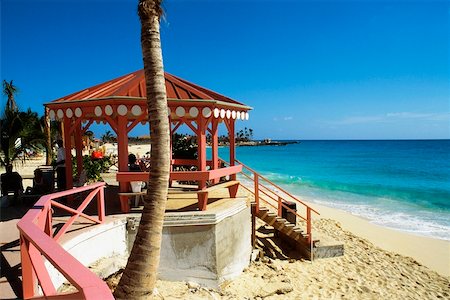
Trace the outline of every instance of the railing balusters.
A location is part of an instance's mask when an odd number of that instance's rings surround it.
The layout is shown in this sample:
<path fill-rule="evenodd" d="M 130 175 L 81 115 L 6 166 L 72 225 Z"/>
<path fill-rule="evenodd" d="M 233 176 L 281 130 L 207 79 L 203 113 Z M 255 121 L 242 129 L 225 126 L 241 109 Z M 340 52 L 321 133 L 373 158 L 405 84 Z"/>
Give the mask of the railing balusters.
<path fill-rule="evenodd" d="M 312 243 L 312 239 L 311 224 L 311 208 L 309 207 L 308 206 L 306 211 L 307 215 L 307 232 L 308 242 L 311 243 Z"/>
<path fill-rule="evenodd" d="M 76 286 L 80 292 L 70 295 L 76 298 L 83 294 L 87 295 L 85 299 L 113 299 L 110 290 L 102 280 L 94 276 L 76 260 L 64 251 L 56 241 L 79 216 L 97 223 L 103 223 L 105 219 L 104 198 L 104 191 L 105 183 L 97 183 L 92 185 L 42 196 L 36 203 L 17 224 L 20 234 L 20 246 L 22 277 L 23 298 L 28 299 L 36 296 L 38 283 L 45 296 L 58 295 L 44 263 L 44 256 L 58 270 L 65 275 L 67 280 Z M 53 238 L 52 219 L 52 204 L 72 214 L 57 235 Z M 79 207 L 74 209 L 61 204 L 53 200 L 62 197 L 67 197 L 84 191 L 91 191 Z M 95 196 L 97 200 L 98 210 L 98 219 L 85 215 L 83 211 Z"/>
<path fill-rule="evenodd" d="M 30 242 L 22 235 L 20 235 L 20 249 L 21 259 L 22 281 L 22 289 L 23 293 L 22 298 L 27 299 L 31 298 L 35 295 L 35 291 L 37 286 L 37 279 L 35 273 L 33 269 L 29 252 Z"/>
<path fill-rule="evenodd" d="M 254 191 L 256 207 L 255 210 L 256 213 L 259 213 L 259 182 L 258 175 L 255 171 L 253 174 L 254 178 Z"/>
<path fill-rule="evenodd" d="M 278 210 L 277 214 L 280 218 L 282 215 L 282 198 L 280 195 L 278 198 Z"/>
<path fill-rule="evenodd" d="M 297 216 L 306 221 L 306 227 L 307 241 L 311 244 L 311 250 L 313 245 L 312 232 L 312 225 L 311 212 L 319 214 L 316 210 L 312 209 L 312 208 L 302 201 L 298 199 L 282 188 L 272 182 L 266 178 L 258 174 L 258 173 L 241 162 L 237 160 L 234 161 L 244 167 L 241 172 L 246 178 L 253 179 L 243 171 L 247 171 L 253 174 L 254 191 L 250 190 L 244 186 L 244 188 L 254 195 L 256 204 L 255 209 L 255 213 L 259 213 L 260 204 L 260 200 L 264 201 L 264 202 L 275 210 L 277 210 L 277 215 L 281 217 L 282 213 L 283 201 L 285 200 L 281 195 L 285 195 L 296 202 L 302 205 L 306 208 L 306 218 L 302 216 L 296 211 L 294 212 Z M 267 196 L 273 202 L 277 202 L 277 207 L 268 202 L 265 198 L 260 198 L 260 192 Z M 264 181 L 272 186 L 276 189 L 275 191 L 270 189 L 264 185 L 260 184 L 260 180 Z M 262 187 L 274 194 L 277 198 L 272 197 L 262 189 Z M 286 208 L 290 211 L 293 209 Z"/>

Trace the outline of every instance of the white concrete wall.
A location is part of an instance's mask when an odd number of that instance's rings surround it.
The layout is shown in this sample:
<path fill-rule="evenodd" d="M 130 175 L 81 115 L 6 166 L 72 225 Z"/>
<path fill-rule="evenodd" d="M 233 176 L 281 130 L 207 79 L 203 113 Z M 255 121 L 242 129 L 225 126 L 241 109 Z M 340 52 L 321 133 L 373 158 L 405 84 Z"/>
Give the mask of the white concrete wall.
<path fill-rule="evenodd" d="M 111 259 L 108 268 L 112 270 L 112 273 L 125 266 L 123 257 L 128 257 L 128 252 L 126 240 L 127 236 L 126 227 L 126 218 L 119 218 L 102 225 L 96 225 L 83 229 L 78 233 L 71 233 L 70 238 L 62 242 L 62 247 L 84 265 L 89 266 L 102 259 L 115 257 L 123 259 Z M 67 279 L 52 265 L 47 260 L 45 263 L 53 283 L 56 288 L 60 287 Z"/>
<path fill-rule="evenodd" d="M 203 212 L 189 212 L 173 214 L 166 214 L 163 231 L 161 258 L 160 267 L 158 271 L 160 279 L 175 281 L 192 281 L 208 287 L 217 288 L 223 281 L 237 277 L 249 263 L 251 252 L 251 218 L 250 209 L 243 198 L 229 201 L 220 209 Z M 127 214 L 101 225 L 97 225 L 84 229 L 62 244 L 65 249 L 85 266 L 95 266 L 96 272 L 105 277 L 124 267 L 128 256 L 128 247 L 136 232 L 127 230 Z M 47 261 L 46 263 L 55 287 L 59 288 L 66 279 L 52 266 Z"/>

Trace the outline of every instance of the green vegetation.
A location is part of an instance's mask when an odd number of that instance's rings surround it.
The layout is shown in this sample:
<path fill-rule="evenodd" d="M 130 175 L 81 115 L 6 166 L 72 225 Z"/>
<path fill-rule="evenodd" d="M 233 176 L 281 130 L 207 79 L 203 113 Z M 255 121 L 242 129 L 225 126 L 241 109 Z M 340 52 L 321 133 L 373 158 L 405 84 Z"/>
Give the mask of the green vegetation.
<path fill-rule="evenodd" d="M 101 139 L 103 143 L 113 143 L 117 141 L 117 137 L 113 135 L 111 131 L 109 130 L 105 132 L 106 133 L 102 135 Z"/>
<path fill-rule="evenodd" d="M 198 145 L 195 137 L 186 135 L 187 134 L 182 134 L 174 133 L 172 140 L 172 157 L 178 159 L 197 159 Z"/>
<path fill-rule="evenodd" d="M 101 173 L 107 172 L 112 164 L 111 158 L 108 155 L 100 159 L 92 159 L 88 154 L 83 157 L 83 168 L 86 172 L 86 177 L 88 182 L 95 182 L 102 181 Z M 72 164 L 73 176 L 76 177 L 77 175 L 77 170 L 76 159 L 72 160 Z"/>
<path fill-rule="evenodd" d="M 45 121 L 43 117 L 39 117 L 37 113 L 33 112 L 29 109 L 24 112 L 19 111 L 13 96 L 18 91 L 12 82 L 8 82 L 3 80 L 3 94 L 8 97 L 7 103 L 5 109 L 0 118 L 0 165 L 4 166 L 12 164 L 16 160 L 21 159 L 22 161 L 37 152 L 41 152 L 47 147 L 46 137 L 44 133 L 44 127 Z"/>

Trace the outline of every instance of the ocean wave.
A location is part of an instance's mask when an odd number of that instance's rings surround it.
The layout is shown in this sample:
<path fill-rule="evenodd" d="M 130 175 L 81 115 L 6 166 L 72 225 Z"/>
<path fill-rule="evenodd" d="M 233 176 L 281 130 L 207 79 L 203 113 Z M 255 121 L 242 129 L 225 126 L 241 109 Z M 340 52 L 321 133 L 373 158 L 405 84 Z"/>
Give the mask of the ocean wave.
<path fill-rule="evenodd" d="M 407 204 L 414 203 L 424 208 L 431 209 L 441 209 L 450 211 L 450 192 L 444 189 L 415 187 L 395 186 L 389 183 L 381 184 L 367 182 L 365 183 L 357 183 L 341 182 L 336 180 L 324 179 L 320 180 L 300 177 L 302 176 L 277 173 L 266 173 L 265 176 L 270 180 L 276 183 L 290 188 L 294 192 L 298 192 L 304 189 L 319 189 L 328 192 L 345 192 L 360 196 L 360 195 L 379 198 L 393 199 Z"/>
<path fill-rule="evenodd" d="M 335 195 L 324 195 L 316 192 L 314 196 L 302 196 L 305 200 L 322 205 L 342 210 L 366 219 L 370 222 L 381 226 L 410 233 L 439 239 L 450 240 L 450 222 L 447 212 L 429 211 L 417 209 L 414 205 L 408 206 L 399 206 L 397 201 L 390 199 L 377 199 L 379 203 L 367 204 L 368 199 L 352 199 L 352 203 L 344 202 Z"/>

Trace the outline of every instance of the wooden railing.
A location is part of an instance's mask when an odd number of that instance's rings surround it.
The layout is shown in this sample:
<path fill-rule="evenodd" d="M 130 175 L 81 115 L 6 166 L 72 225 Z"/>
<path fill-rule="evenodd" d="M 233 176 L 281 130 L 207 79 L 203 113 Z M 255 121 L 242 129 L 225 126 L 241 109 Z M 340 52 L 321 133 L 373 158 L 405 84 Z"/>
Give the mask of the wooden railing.
<path fill-rule="evenodd" d="M 58 242 L 79 216 L 98 224 L 103 223 L 105 218 L 104 193 L 105 183 L 97 183 L 92 185 L 42 196 L 17 224 L 20 234 L 20 242 L 23 296 L 26 299 L 114 299 L 110 290 L 104 281 L 99 278 L 64 249 Z M 44 262 L 46 259 L 79 291 L 71 294 L 58 294 L 54 286 Z M 71 214 L 59 231 L 53 233 L 53 208 L 58 208 Z M 90 192 L 78 207 L 74 209 L 54 200 L 63 197 L 71 197 L 84 192 Z M 92 216 L 82 213 L 95 197 L 97 201 L 98 216 Z M 42 291 L 43 296 L 38 294 L 38 285 Z"/>
<path fill-rule="evenodd" d="M 240 186 L 253 195 L 256 203 L 256 212 L 258 212 L 262 201 L 266 205 L 268 209 L 274 211 L 281 218 L 283 209 L 292 213 L 305 222 L 306 228 L 306 238 L 312 247 L 312 220 L 311 215 L 313 212 L 319 215 L 319 213 L 308 205 L 284 189 L 277 185 L 254 170 L 237 160 L 236 161 L 237 164 L 242 165 L 243 169 L 240 175 L 249 180 L 250 187 L 243 182 Z M 289 201 L 296 203 L 296 210 L 294 210 L 288 206 Z"/>

